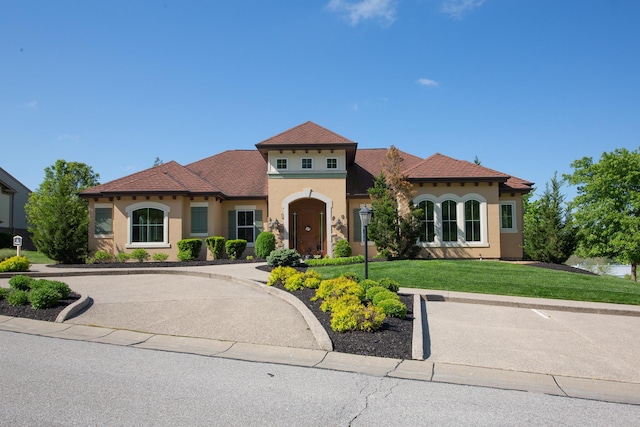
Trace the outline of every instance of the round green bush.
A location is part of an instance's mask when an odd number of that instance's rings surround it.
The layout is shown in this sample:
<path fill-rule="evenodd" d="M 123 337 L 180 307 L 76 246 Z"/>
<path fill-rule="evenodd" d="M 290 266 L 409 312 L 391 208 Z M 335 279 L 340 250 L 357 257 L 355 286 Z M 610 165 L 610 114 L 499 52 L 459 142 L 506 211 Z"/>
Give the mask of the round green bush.
<path fill-rule="evenodd" d="M 380 301 L 377 305 L 382 311 L 386 315 L 390 317 L 395 317 L 403 319 L 406 315 L 407 311 L 406 305 L 400 301 L 395 299 L 387 299 Z"/>
<path fill-rule="evenodd" d="M 37 309 L 42 309 L 56 306 L 61 297 L 60 293 L 52 286 L 42 286 L 31 291 L 28 296 L 28 300 L 31 304 L 32 308 Z"/>
<path fill-rule="evenodd" d="M 266 259 L 269 266 L 288 266 L 295 267 L 301 265 L 302 261 L 300 256 L 295 249 L 280 248 L 273 251 L 268 255 Z"/>
<path fill-rule="evenodd" d="M 359 284 L 363 289 L 365 292 L 365 293 L 371 288 L 376 286 L 380 286 L 378 282 L 371 279 L 365 279 L 361 281 L 360 280 Z"/>
<path fill-rule="evenodd" d="M 31 288 L 34 279 L 28 276 L 22 275 L 16 275 L 9 280 L 9 284 L 12 289 L 27 291 Z"/>
<path fill-rule="evenodd" d="M 373 300 L 373 299 L 377 293 L 382 292 L 387 290 L 386 288 L 379 286 L 373 286 L 368 289 L 367 290 L 365 295 L 367 300 Z"/>
<path fill-rule="evenodd" d="M 95 263 L 106 263 L 113 262 L 114 258 L 114 256 L 106 251 L 99 250 L 94 254 L 93 259 Z"/>
<path fill-rule="evenodd" d="M 146 250 L 142 248 L 138 248 L 138 249 L 133 250 L 130 255 L 130 257 L 138 261 L 138 262 L 142 262 L 149 259 L 150 255 L 149 254 Z"/>
<path fill-rule="evenodd" d="M 262 232 L 256 237 L 255 248 L 255 253 L 258 258 L 266 258 L 271 252 L 275 250 L 276 245 L 276 241 L 274 233 L 269 232 Z"/>
<path fill-rule="evenodd" d="M 25 305 L 29 302 L 28 297 L 28 292 L 23 290 L 12 289 L 9 293 L 6 298 L 8 302 L 11 306 L 18 306 Z"/>
<path fill-rule="evenodd" d="M 384 287 L 392 292 L 398 292 L 399 288 L 399 283 L 389 278 L 383 278 L 379 280 L 379 285 L 383 287 Z"/>
<path fill-rule="evenodd" d="M 396 293 L 386 290 L 379 292 L 373 297 L 372 302 L 373 304 L 377 306 L 381 301 L 389 299 L 399 300 L 399 296 Z"/>
<path fill-rule="evenodd" d="M 7 297 L 7 296 L 11 290 L 7 288 L 0 288 L 0 300 L 1 300 Z"/>
<path fill-rule="evenodd" d="M 71 292 L 71 290 L 67 284 L 63 282 L 51 280 L 47 280 L 45 286 L 45 287 L 49 287 L 53 289 L 61 295 L 59 296 L 63 299 L 68 298 Z"/>
<path fill-rule="evenodd" d="M 348 241 L 343 239 L 343 240 L 338 241 L 334 250 L 334 256 L 337 258 L 346 257 L 350 257 L 352 253 L 352 250 Z"/>

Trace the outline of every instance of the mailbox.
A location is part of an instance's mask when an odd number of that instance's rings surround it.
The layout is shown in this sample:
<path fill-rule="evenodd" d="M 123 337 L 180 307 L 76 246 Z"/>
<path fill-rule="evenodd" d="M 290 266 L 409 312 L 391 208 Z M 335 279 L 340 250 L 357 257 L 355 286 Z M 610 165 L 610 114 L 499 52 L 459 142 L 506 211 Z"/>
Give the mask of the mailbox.
<path fill-rule="evenodd" d="M 13 237 L 13 246 L 19 247 L 23 246 L 22 245 L 23 238 L 19 235 L 17 235 Z"/>

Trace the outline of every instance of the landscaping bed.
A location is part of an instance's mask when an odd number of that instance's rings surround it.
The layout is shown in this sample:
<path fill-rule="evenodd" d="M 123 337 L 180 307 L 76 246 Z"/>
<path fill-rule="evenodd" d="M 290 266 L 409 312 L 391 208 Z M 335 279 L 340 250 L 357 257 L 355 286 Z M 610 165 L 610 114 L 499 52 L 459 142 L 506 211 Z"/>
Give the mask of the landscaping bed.
<path fill-rule="evenodd" d="M 59 300 L 57 305 L 53 307 L 34 310 L 31 305 L 11 306 L 6 299 L 0 299 L 0 315 L 26 318 L 44 321 L 55 321 L 60 312 L 61 312 L 69 305 L 77 301 L 81 296 L 72 292 L 68 298 L 62 299 Z"/>

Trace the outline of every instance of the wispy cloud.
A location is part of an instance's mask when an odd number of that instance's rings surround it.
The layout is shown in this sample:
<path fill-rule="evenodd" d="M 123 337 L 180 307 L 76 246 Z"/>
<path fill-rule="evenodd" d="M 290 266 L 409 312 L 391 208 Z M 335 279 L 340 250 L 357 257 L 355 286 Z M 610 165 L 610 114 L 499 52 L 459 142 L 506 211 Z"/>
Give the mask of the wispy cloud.
<path fill-rule="evenodd" d="M 396 17 L 397 2 L 394 0 L 361 0 L 357 1 L 347 0 L 330 0 L 327 6 L 329 10 L 343 14 L 351 25 L 357 25 L 362 21 L 373 19 L 379 20 L 383 26 L 388 26 L 392 24 Z"/>
<path fill-rule="evenodd" d="M 425 78 L 421 78 L 417 80 L 416 83 L 422 86 L 431 87 L 438 87 L 439 85 L 439 83 L 433 80 Z"/>
<path fill-rule="evenodd" d="M 25 105 L 26 108 L 33 109 L 37 107 L 38 105 L 38 104 L 37 100 L 32 100 L 28 102 Z"/>
<path fill-rule="evenodd" d="M 469 11 L 477 8 L 481 6 L 487 0 L 444 0 L 441 7 L 441 11 L 446 14 L 455 19 L 460 19 L 462 15 Z"/>

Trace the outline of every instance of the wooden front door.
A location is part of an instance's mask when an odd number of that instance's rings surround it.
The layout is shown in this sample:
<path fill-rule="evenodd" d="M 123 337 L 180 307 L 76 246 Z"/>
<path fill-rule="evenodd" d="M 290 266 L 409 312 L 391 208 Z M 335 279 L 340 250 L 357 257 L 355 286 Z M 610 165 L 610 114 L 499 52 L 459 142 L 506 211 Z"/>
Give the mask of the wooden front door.
<path fill-rule="evenodd" d="M 290 228 L 290 248 L 296 249 L 301 256 L 313 256 L 318 255 L 323 256 L 326 254 L 325 203 L 319 200 L 313 199 L 303 199 L 292 203 L 289 210 L 290 214 L 289 222 Z"/>

